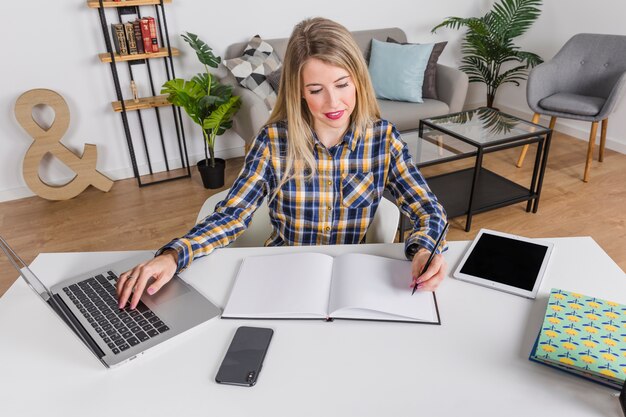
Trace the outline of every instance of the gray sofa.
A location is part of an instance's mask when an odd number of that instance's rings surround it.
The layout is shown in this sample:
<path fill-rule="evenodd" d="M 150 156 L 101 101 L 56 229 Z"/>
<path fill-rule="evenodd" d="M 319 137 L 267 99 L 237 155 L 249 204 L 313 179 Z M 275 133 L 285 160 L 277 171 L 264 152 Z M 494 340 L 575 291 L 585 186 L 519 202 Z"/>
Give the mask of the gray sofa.
<path fill-rule="evenodd" d="M 439 100 L 429 99 L 424 99 L 424 103 L 413 103 L 378 99 L 382 117 L 394 123 L 400 131 L 418 128 L 420 119 L 461 111 L 468 90 L 468 78 L 466 74 L 454 68 L 438 64 L 437 69 L 436 87 Z M 234 93 L 242 97 L 242 106 L 234 119 L 233 130 L 249 145 L 269 118 L 269 112 L 263 100 L 251 91 L 239 85 L 233 76 L 229 71 L 219 74 L 224 82 L 235 86 Z M 383 41 L 390 37 L 401 43 L 407 42 L 406 34 L 400 28 L 386 28 L 380 29 L 351 32 L 367 59 L 372 38 Z M 247 42 L 229 45 L 224 55 L 224 59 L 231 59 L 242 55 Z M 280 58 L 284 59 L 288 38 L 266 40 L 274 49 Z"/>

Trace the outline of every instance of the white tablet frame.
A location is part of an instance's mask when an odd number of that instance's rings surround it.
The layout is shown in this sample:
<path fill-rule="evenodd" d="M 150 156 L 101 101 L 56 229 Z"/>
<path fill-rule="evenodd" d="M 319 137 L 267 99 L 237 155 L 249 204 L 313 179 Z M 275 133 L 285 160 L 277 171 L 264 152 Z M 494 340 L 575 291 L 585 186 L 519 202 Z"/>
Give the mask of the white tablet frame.
<path fill-rule="evenodd" d="M 536 296 L 546 272 L 554 247 L 553 243 L 536 239 L 532 239 L 515 235 L 487 229 L 481 229 L 476 236 L 467 250 L 464 254 L 453 275 L 457 279 L 468 282 L 527 298 L 534 299 Z M 463 273 L 460 272 L 466 261 L 483 234 L 489 234 L 497 236 L 509 238 L 514 240 L 527 242 L 547 248 L 544 258 L 537 276 L 532 290 L 530 291 L 507 285 L 476 276 Z"/>

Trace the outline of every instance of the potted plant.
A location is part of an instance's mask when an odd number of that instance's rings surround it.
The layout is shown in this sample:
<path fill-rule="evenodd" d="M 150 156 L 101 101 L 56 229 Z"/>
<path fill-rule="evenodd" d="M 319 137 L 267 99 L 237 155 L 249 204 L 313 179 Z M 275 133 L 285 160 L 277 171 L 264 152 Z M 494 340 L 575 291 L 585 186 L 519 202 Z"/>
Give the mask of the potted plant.
<path fill-rule="evenodd" d="M 468 74 L 470 82 L 481 82 L 487 85 L 487 106 L 492 108 L 498 86 L 507 83 L 512 83 L 519 86 L 519 81 L 527 78 L 528 69 L 544 62 L 539 56 L 530 52 L 523 51 L 513 44 L 513 39 L 525 33 L 540 14 L 541 0 L 501 0 L 493 5 L 493 10 L 481 17 L 472 17 L 468 18 L 450 17 L 432 29 L 432 33 L 442 27 L 449 27 L 453 29 L 468 28 L 462 47 L 463 58 L 460 69 Z M 503 72 L 503 64 L 514 62 L 521 64 L 508 69 Z"/>
<path fill-rule="evenodd" d="M 224 184 L 224 178 L 225 160 L 215 157 L 214 152 L 215 138 L 221 135 L 228 129 L 232 127 L 232 118 L 241 106 L 240 96 L 232 96 L 233 86 L 221 84 L 217 78 L 209 72 L 209 67 L 216 68 L 222 59 L 214 55 L 211 48 L 194 34 L 188 32 L 180 36 L 194 49 L 199 60 L 204 66 L 205 71 L 197 74 L 189 80 L 178 78 L 166 82 L 162 87 L 161 94 L 167 94 L 169 102 L 184 109 L 188 116 L 201 127 L 204 138 L 205 159 L 198 162 L 197 165 L 205 188 L 221 188 Z"/>

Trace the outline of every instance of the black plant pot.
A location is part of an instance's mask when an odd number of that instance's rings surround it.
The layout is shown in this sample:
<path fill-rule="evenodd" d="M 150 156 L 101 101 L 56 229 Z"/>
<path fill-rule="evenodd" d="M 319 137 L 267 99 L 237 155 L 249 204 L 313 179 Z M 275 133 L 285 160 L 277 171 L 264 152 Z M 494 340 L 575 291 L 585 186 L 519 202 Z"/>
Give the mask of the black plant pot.
<path fill-rule="evenodd" d="M 215 167 L 211 167 L 209 161 L 205 159 L 198 162 L 197 166 L 201 176 L 204 187 L 208 189 L 212 189 L 221 188 L 224 184 L 224 176 L 226 161 L 220 158 L 215 158 Z"/>

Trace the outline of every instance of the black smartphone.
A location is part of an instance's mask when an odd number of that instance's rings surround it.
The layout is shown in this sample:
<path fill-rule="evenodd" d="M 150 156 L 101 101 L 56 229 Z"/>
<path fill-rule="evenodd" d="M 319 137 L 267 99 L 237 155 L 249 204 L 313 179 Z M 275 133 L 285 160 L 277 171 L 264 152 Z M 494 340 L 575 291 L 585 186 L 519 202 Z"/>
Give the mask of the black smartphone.
<path fill-rule="evenodd" d="M 273 330 L 268 328 L 262 328 L 242 326 L 238 328 L 232 340 L 227 352 L 215 378 L 217 383 L 245 386 L 251 386 L 255 385 L 262 367 L 263 362 L 273 334 Z"/>

